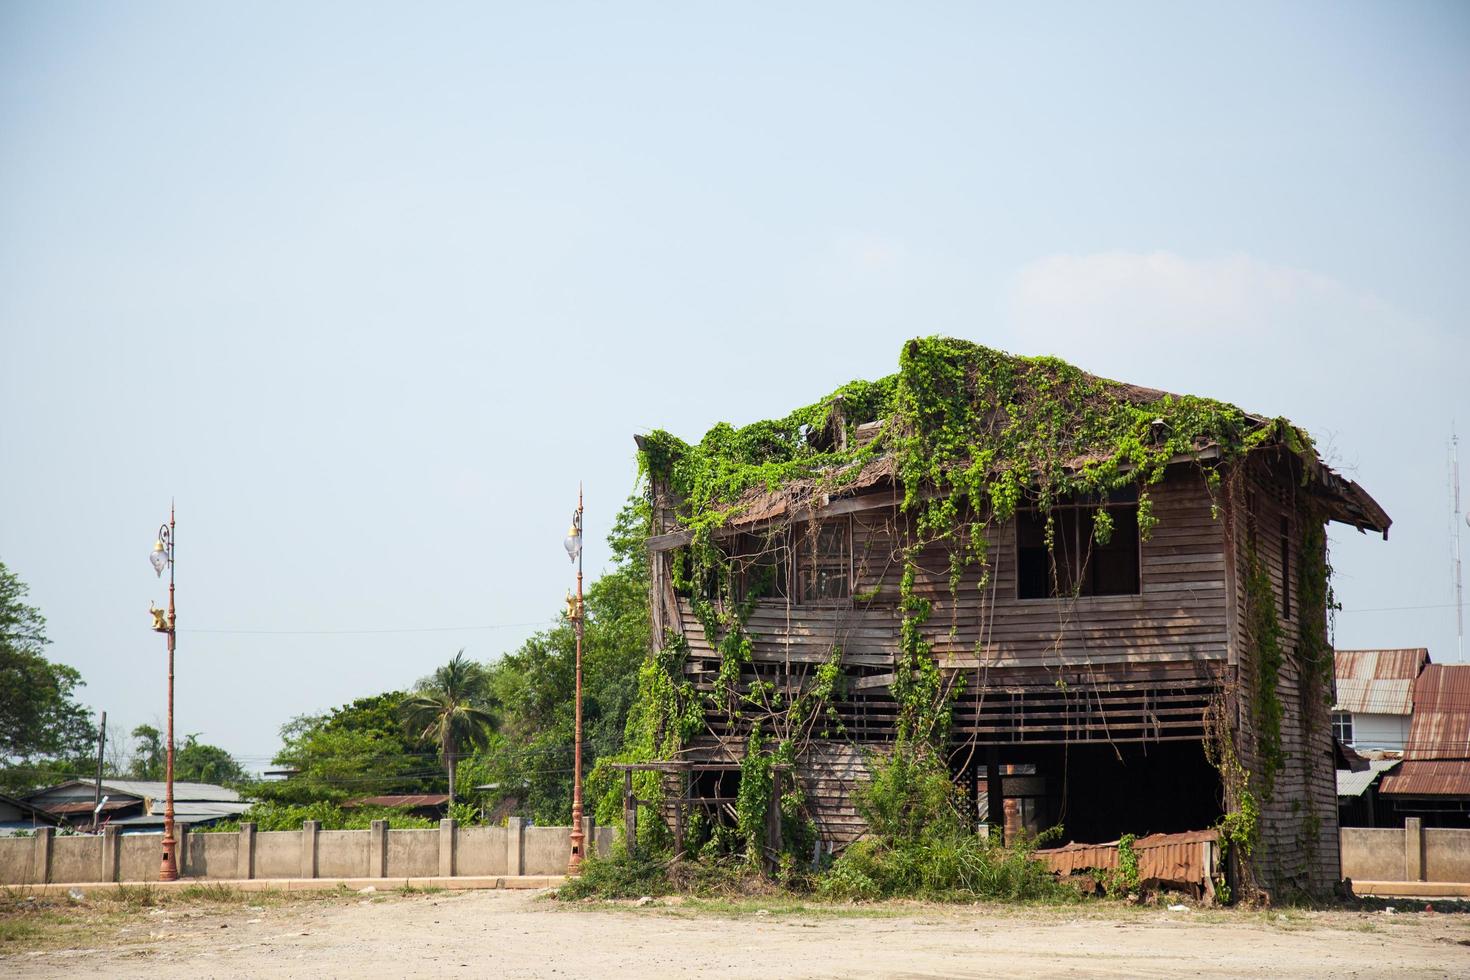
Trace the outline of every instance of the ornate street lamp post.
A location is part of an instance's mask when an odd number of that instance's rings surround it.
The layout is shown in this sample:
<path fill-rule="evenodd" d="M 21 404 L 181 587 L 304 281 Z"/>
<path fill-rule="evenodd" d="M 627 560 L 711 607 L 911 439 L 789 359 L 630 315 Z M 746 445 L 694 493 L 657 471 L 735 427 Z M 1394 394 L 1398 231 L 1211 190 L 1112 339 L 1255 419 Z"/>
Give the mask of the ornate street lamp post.
<path fill-rule="evenodd" d="M 574 775 L 568 875 L 576 875 L 580 873 L 584 852 L 585 837 L 583 825 L 582 766 L 582 654 L 584 619 L 583 596 L 582 540 L 583 507 L 582 490 L 579 484 L 579 500 L 564 544 L 570 558 L 577 566 L 575 599 L 568 599 L 568 614 L 574 625 L 576 641 L 575 684 Z"/>
<path fill-rule="evenodd" d="M 167 568 L 170 576 L 168 611 L 151 609 L 154 619 L 153 630 L 167 635 L 168 669 L 166 767 L 166 795 L 162 861 L 159 876 L 161 881 L 173 881 L 178 879 L 177 843 L 175 838 L 174 805 L 174 671 L 176 627 L 174 589 L 174 510 L 171 502 L 169 523 L 160 526 L 150 560 L 158 576 Z"/>

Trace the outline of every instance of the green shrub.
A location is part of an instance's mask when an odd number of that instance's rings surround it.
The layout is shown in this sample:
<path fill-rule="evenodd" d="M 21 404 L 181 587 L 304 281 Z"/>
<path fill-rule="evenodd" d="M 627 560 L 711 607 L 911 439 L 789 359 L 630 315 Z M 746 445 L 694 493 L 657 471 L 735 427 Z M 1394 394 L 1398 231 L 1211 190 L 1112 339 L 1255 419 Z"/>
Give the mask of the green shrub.
<path fill-rule="evenodd" d="M 899 747 L 886 756 L 876 755 L 870 760 L 871 779 L 856 790 L 855 803 L 869 825 L 869 836 L 852 844 L 817 881 L 817 893 L 827 898 L 867 900 L 896 897 L 917 897 L 938 899 L 1057 900 L 1075 897 L 1076 891 L 1065 887 L 1033 856 L 1036 846 L 1049 836 L 1025 839 L 1005 848 L 974 832 L 957 804 L 956 791 L 943 767 L 932 755 Z"/>
<path fill-rule="evenodd" d="M 664 858 L 643 855 L 631 856 L 621 849 L 609 858 L 588 857 L 583 863 L 580 875 L 570 879 L 557 890 L 557 897 L 562 900 L 634 898 L 669 894 L 674 890 L 667 873 L 667 864 Z"/>

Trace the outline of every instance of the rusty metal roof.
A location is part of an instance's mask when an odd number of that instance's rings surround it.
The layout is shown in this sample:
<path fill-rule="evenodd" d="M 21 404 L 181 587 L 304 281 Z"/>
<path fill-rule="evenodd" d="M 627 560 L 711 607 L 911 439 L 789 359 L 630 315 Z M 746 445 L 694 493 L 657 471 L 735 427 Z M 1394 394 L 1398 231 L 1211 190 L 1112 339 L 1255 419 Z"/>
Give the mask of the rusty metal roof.
<path fill-rule="evenodd" d="M 1405 761 L 1393 772 L 1382 778 L 1379 791 L 1381 795 L 1394 796 L 1446 796 L 1463 797 L 1470 796 L 1470 760 Z"/>
<path fill-rule="evenodd" d="M 346 808 L 373 806 L 396 808 L 413 808 L 445 805 L 449 799 L 448 794 L 393 794 L 360 798 L 342 805 Z"/>
<path fill-rule="evenodd" d="M 40 808 L 53 815 L 64 816 L 79 814 L 89 814 L 97 807 L 93 801 L 78 801 L 49 805 Z M 102 812 L 111 812 L 133 806 L 138 806 L 141 801 L 134 799 L 106 799 L 102 804 Z"/>
<path fill-rule="evenodd" d="M 1219 840 L 1216 830 L 1202 830 L 1173 834 L 1157 834 L 1137 839 L 1132 846 L 1138 860 L 1140 879 L 1158 878 L 1165 881 L 1196 882 L 1203 880 L 1206 872 L 1203 865 L 1200 842 Z M 1118 841 L 1102 844 L 1072 843 L 1058 848 L 1036 851 L 1034 856 L 1053 871 L 1066 875 L 1089 869 L 1100 870 L 1115 868 L 1118 864 Z"/>
<path fill-rule="evenodd" d="M 1334 710 L 1351 712 L 1410 715 L 1413 709 L 1412 684 L 1429 660 L 1428 650 L 1424 648 L 1379 650 L 1338 650 L 1335 655 L 1337 698 Z"/>
<path fill-rule="evenodd" d="M 1429 664 L 1414 682 L 1413 693 L 1414 706 L 1405 753 L 1405 760 L 1470 760 L 1470 665 L 1449 665 Z"/>

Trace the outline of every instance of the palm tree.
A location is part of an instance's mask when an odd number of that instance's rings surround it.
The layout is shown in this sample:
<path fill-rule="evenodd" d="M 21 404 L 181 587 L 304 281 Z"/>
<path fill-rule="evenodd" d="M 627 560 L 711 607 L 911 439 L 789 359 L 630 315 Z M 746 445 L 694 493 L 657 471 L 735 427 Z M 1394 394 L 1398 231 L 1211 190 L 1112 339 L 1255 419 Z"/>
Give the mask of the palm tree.
<path fill-rule="evenodd" d="M 494 725 L 494 717 L 482 704 L 485 691 L 484 672 L 479 665 L 464 658 L 464 651 L 460 650 L 452 659 L 421 684 L 417 693 L 405 700 L 401 709 L 406 724 L 419 739 L 436 741 L 447 769 L 450 807 L 454 804 L 456 762 L 460 748 L 484 746 Z"/>

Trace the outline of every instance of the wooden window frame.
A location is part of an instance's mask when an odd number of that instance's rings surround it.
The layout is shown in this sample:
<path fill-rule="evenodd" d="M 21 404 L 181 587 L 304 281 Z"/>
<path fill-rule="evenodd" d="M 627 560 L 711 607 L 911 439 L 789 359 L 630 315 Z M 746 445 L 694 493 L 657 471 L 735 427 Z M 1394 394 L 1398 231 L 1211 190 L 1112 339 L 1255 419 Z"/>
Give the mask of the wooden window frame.
<path fill-rule="evenodd" d="M 790 529 L 790 548 L 791 564 L 788 576 L 790 584 L 791 602 L 795 605 L 814 607 L 843 607 L 852 605 L 855 588 L 854 541 L 852 518 L 850 514 L 836 517 L 803 522 Z M 846 546 L 846 594 L 838 597 L 807 598 L 803 558 L 812 563 L 813 572 L 817 566 L 815 555 L 816 544 L 823 528 L 833 526 L 842 527 Z M 812 555 L 806 556 L 806 540 L 811 540 Z M 836 564 L 828 560 L 827 565 Z"/>
<path fill-rule="evenodd" d="M 1080 601 L 1136 597 L 1144 594 L 1143 536 L 1141 532 L 1135 534 L 1135 539 L 1138 587 L 1136 591 L 1096 594 L 1028 596 L 1021 596 L 1022 583 L 1020 573 L 1020 520 L 1022 515 L 1041 513 L 1038 507 L 1023 507 L 1017 509 L 1017 515 L 1011 522 L 1013 526 L 1011 537 L 1014 549 L 1015 583 L 1015 600 L 1019 602 L 1037 602 Z M 1052 505 L 1051 512 L 1066 510 L 1077 512 L 1094 513 L 1097 509 L 1112 510 L 1133 509 L 1136 517 L 1139 505 L 1138 499 L 1129 501 L 1057 503 Z M 1048 551 L 1048 590 L 1055 581 L 1052 553 Z M 1081 520 L 1075 524 L 1080 541 Z M 1080 562 L 1081 549 L 1079 545 L 1078 550 Z"/>

